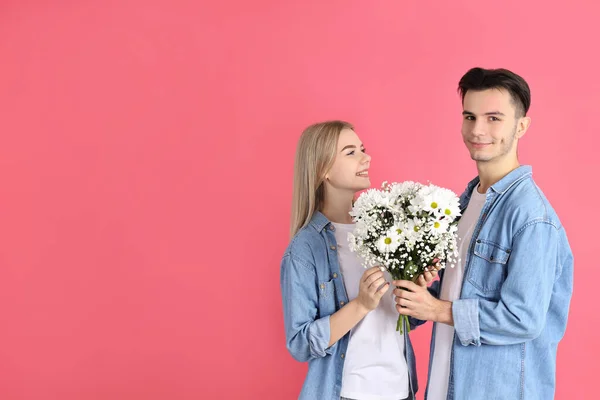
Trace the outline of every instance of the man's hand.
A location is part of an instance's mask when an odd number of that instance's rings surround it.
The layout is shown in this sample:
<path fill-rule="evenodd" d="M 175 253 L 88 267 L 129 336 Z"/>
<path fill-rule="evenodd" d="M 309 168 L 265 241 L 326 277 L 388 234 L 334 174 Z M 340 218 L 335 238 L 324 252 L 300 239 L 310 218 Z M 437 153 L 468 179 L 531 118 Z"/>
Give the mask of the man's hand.
<path fill-rule="evenodd" d="M 431 282 L 438 276 L 438 271 L 442 268 L 437 258 L 432 261 L 434 261 L 434 266 L 426 267 L 423 273 L 418 278 L 416 281 L 417 284 L 422 287 L 428 287 Z"/>
<path fill-rule="evenodd" d="M 430 294 L 426 288 L 409 281 L 401 280 L 393 281 L 393 285 L 397 287 L 394 292 L 396 303 L 396 308 L 400 314 L 409 316 L 418 319 L 444 323 L 453 326 L 452 307 L 452 303 L 447 301 L 438 300 Z"/>

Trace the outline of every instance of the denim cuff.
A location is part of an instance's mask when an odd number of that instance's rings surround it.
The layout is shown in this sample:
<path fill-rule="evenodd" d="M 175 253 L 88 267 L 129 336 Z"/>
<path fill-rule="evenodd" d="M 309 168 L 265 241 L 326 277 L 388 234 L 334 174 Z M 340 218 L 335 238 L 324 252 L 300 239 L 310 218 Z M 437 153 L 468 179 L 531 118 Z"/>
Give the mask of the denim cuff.
<path fill-rule="evenodd" d="M 427 321 L 414 318 L 409 316 L 408 321 L 409 319 L 409 325 L 411 330 L 413 330 L 422 325 L 426 323 Z"/>
<path fill-rule="evenodd" d="M 478 299 L 463 299 L 461 300 L 455 300 L 452 305 L 453 318 L 455 331 L 462 345 L 467 346 L 471 345 L 480 346 L 481 344 L 479 320 L 479 303 Z"/>
<path fill-rule="evenodd" d="M 312 357 L 317 358 L 324 357 L 333 353 L 332 347 L 327 348 L 330 340 L 330 315 L 313 321 L 310 325 L 308 335 L 310 352 Z"/>

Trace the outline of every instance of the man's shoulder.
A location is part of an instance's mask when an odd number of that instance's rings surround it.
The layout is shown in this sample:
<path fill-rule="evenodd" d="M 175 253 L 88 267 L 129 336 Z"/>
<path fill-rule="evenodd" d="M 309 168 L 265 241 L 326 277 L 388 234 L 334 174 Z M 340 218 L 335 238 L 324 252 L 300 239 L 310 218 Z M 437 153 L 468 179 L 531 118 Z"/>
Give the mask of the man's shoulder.
<path fill-rule="evenodd" d="M 518 217 L 517 219 L 523 224 L 538 222 L 543 222 L 553 224 L 558 230 L 561 226 L 560 220 L 552 205 L 540 187 L 537 185 L 532 176 L 529 176 L 524 178 L 504 194 L 503 204 L 503 208 L 512 215 Z"/>

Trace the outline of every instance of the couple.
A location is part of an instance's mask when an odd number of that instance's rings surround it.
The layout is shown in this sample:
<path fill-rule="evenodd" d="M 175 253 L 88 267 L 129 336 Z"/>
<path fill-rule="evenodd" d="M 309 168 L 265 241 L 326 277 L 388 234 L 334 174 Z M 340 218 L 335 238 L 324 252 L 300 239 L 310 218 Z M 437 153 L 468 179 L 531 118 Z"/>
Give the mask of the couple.
<path fill-rule="evenodd" d="M 281 281 L 287 348 L 296 360 L 308 363 L 308 371 L 299 399 L 412 400 L 417 390 L 415 359 L 409 336 L 395 331 L 398 313 L 409 316 L 413 328 L 429 320 L 434 322 L 426 400 L 552 399 L 554 395 L 557 346 L 565 332 L 573 282 L 573 258 L 564 229 L 550 204 L 533 180 L 531 167 L 518 165 L 517 144 L 529 127 L 530 90 L 524 79 L 505 69 L 488 70 L 475 68 L 468 71 L 458 83 L 463 105 L 462 138 L 478 170 L 478 176 L 470 182 L 460 199 L 462 215 L 458 228 L 460 261 L 456 267 L 439 270 L 439 281 L 432 282 L 437 274 L 436 268 L 430 268 L 417 282 L 393 281 L 387 272 L 376 267 L 365 270 L 356 255 L 349 251 L 347 235 L 354 227 L 349 213 L 355 193 L 370 187 L 368 171 L 371 158 L 349 123 L 334 121 L 312 125 L 301 135 L 296 154 L 290 243 L 281 261 Z"/>

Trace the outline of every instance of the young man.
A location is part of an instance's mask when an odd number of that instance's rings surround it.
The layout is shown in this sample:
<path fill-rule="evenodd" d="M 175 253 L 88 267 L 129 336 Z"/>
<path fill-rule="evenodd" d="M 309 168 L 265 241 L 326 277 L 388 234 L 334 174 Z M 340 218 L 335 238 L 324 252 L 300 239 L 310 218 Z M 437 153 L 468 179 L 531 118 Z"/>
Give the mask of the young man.
<path fill-rule="evenodd" d="M 565 333 L 573 283 L 573 257 L 563 226 L 550 204 L 533 180 L 531 166 L 520 166 L 517 155 L 518 142 L 529 128 L 530 89 L 524 79 L 505 69 L 489 70 L 474 67 L 461 78 L 459 85 L 463 106 L 462 138 L 478 170 L 478 176 L 470 182 L 461 197 L 462 216 L 459 222 L 459 265 L 441 271 L 440 280 L 428 290 L 406 281 L 394 281 L 395 285 L 411 290 L 395 290 L 398 312 L 417 319 L 434 321 L 428 384 L 426 400 L 470 400 L 509 399 L 546 400 L 554 398 L 557 345 Z"/>

